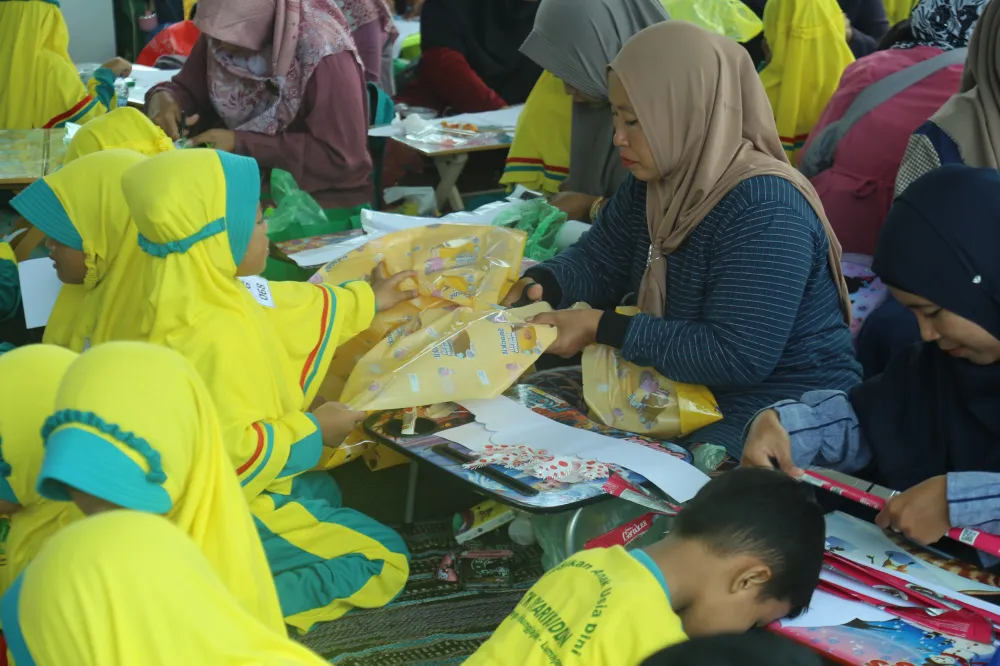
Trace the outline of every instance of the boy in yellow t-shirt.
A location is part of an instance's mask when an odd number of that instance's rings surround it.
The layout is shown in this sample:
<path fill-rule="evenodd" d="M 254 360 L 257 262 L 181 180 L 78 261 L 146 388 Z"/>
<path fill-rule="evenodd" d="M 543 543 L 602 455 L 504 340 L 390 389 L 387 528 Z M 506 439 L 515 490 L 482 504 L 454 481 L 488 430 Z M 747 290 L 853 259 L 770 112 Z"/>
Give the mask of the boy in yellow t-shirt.
<path fill-rule="evenodd" d="M 488 641 L 466 662 L 466 666 L 550 666 L 577 665 L 635 666 L 661 649 L 692 637 L 746 631 L 800 611 L 807 605 L 818 582 L 824 547 L 823 511 L 810 499 L 810 489 L 785 475 L 768 469 L 739 469 L 710 481 L 677 517 L 669 536 L 645 550 L 627 551 L 621 547 L 593 549 L 571 556 L 536 582 Z"/>

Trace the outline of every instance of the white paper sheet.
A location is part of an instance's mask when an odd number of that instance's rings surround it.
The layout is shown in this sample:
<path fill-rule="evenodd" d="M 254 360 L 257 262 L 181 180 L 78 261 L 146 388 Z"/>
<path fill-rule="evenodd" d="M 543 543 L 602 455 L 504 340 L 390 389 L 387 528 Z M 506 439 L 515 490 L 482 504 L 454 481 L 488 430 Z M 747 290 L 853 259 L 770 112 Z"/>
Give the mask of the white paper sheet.
<path fill-rule="evenodd" d="M 525 105 L 521 104 L 491 111 L 461 114 L 441 119 L 446 122 L 463 124 L 470 123 L 482 127 L 490 127 L 515 128 L 520 115 Z"/>
<path fill-rule="evenodd" d="M 310 249 L 288 255 L 297 265 L 303 268 L 313 268 L 322 266 L 329 262 L 347 254 L 353 250 L 361 247 L 371 240 L 372 236 L 355 236 L 333 244 L 317 248 Z"/>
<path fill-rule="evenodd" d="M 842 598 L 821 590 L 816 590 L 809 605 L 808 609 L 796 618 L 780 620 L 780 626 L 787 628 L 807 628 L 826 627 L 843 625 L 855 619 L 867 622 L 883 622 L 893 620 L 893 616 L 872 606 L 852 600 Z"/>
<path fill-rule="evenodd" d="M 492 399 L 460 401 L 461 405 L 474 414 L 482 432 L 468 425 L 438 433 L 443 437 L 478 451 L 487 443 L 525 445 L 537 450 L 546 450 L 553 455 L 574 456 L 617 465 L 642 475 L 678 502 L 688 502 L 708 480 L 707 476 L 691 465 L 665 452 L 634 443 L 575 428 L 553 421 L 505 397 Z M 485 430 L 490 433 L 487 440 Z"/>
<path fill-rule="evenodd" d="M 69 122 L 64 125 L 65 129 L 64 142 L 68 145 L 77 132 L 82 127 L 80 124 Z"/>
<path fill-rule="evenodd" d="M 432 126 L 438 125 L 443 121 L 462 124 L 469 123 L 482 127 L 498 127 L 513 130 L 516 125 L 524 106 L 523 104 L 492 111 L 461 114 L 444 118 L 437 118 L 430 121 Z M 393 122 L 392 124 L 368 129 L 368 135 L 372 137 L 402 137 L 404 133 L 402 123 Z"/>
<path fill-rule="evenodd" d="M 903 599 L 860 582 L 843 574 L 823 569 L 820 575 L 821 579 L 848 590 L 864 595 L 877 601 L 884 606 L 909 607 L 920 607 L 918 603 Z"/>
<path fill-rule="evenodd" d="M 53 261 L 48 258 L 39 258 L 18 263 L 19 278 L 25 317 L 26 327 L 30 329 L 42 327 L 46 325 L 60 291 L 63 286 L 57 275 Z"/>
<path fill-rule="evenodd" d="M 135 80 L 135 86 L 129 89 L 129 103 L 141 106 L 145 104 L 145 97 L 148 90 L 157 84 L 170 80 L 170 79 L 181 70 L 163 70 L 152 67 L 134 64 L 132 70 L 130 77 Z"/>

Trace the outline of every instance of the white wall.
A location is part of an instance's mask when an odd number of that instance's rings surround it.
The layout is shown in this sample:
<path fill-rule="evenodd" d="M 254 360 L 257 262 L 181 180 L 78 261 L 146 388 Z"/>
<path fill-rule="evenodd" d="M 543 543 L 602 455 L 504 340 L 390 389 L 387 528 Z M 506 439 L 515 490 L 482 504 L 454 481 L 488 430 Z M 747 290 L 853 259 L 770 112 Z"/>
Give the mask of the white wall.
<path fill-rule="evenodd" d="M 69 29 L 70 37 L 69 53 L 75 63 L 91 62 L 102 63 L 115 56 L 115 38 L 113 18 L 113 0 L 60 0 L 62 11 Z"/>

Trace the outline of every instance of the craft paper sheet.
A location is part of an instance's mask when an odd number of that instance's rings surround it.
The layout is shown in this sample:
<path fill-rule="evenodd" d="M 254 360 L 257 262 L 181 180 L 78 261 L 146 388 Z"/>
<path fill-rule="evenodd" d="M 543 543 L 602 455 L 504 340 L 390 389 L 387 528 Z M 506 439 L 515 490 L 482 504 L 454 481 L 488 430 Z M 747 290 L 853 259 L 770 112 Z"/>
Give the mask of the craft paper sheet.
<path fill-rule="evenodd" d="M 876 526 L 839 512 L 833 512 L 826 516 L 827 549 L 861 565 L 877 568 L 914 583 L 924 582 L 931 589 L 941 589 L 969 594 L 1000 594 L 1000 589 L 959 576 L 906 553 Z M 991 609 L 996 613 L 996 607 L 991 605 Z M 973 602 L 985 603 L 974 599 Z"/>
<path fill-rule="evenodd" d="M 570 456 L 616 465 L 642 475 L 677 502 L 688 502 L 708 480 L 707 476 L 692 466 L 667 453 L 632 442 L 613 438 L 557 423 L 501 395 L 495 399 L 458 401 L 475 416 L 477 422 L 441 432 L 440 436 L 477 452 L 482 452 L 487 444 L 502 445 L 522 445 L 557 456 Z"/>
<path fill-rule="evenodd" d="M 893 620 L 894 616 L 879 609 L 861 602 L 842 598 L 818 589 L 814 594 L 807 610 L 796 618 L 780 620 L 780 625 L 784 628 L 807 628 L 843 625 L 856 620 L 868 622 L 881 622 Z"/>
<path fill-rule="evenodd" d="M 48 258 L 41 258 L 19 262 L 18 267 L 26 327 L 28 329 L 40 328 L 46 325 L 62 287 L 62 283 L 58 277 L 52 260 Z"/>

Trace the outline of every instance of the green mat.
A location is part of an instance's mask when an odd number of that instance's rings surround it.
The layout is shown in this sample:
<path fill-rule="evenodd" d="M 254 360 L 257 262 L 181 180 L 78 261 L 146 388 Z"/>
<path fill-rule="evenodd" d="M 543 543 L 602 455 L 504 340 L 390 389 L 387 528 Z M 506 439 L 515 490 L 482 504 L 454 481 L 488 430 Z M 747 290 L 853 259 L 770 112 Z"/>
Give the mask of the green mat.
<path fill-rule="evenodd" d="M 478 648 L 514 607 L 529 587 L 543 574 L 538 547 L 518 548 L 513 570 L 515 583 L 512 589 L 496 591 L 462 591 L 460 584 L 436 580 L 434 573 L 444 554 L 455 547 L 449 520 L 416 524 L 402 533 L 412 554 L 410 578 L 401 597 L 383 609 L 355 611 L 335 621 L 318 626 L 299 640 L 332 663 L 341 666 L 412 666 L 460 664 Z"/>

